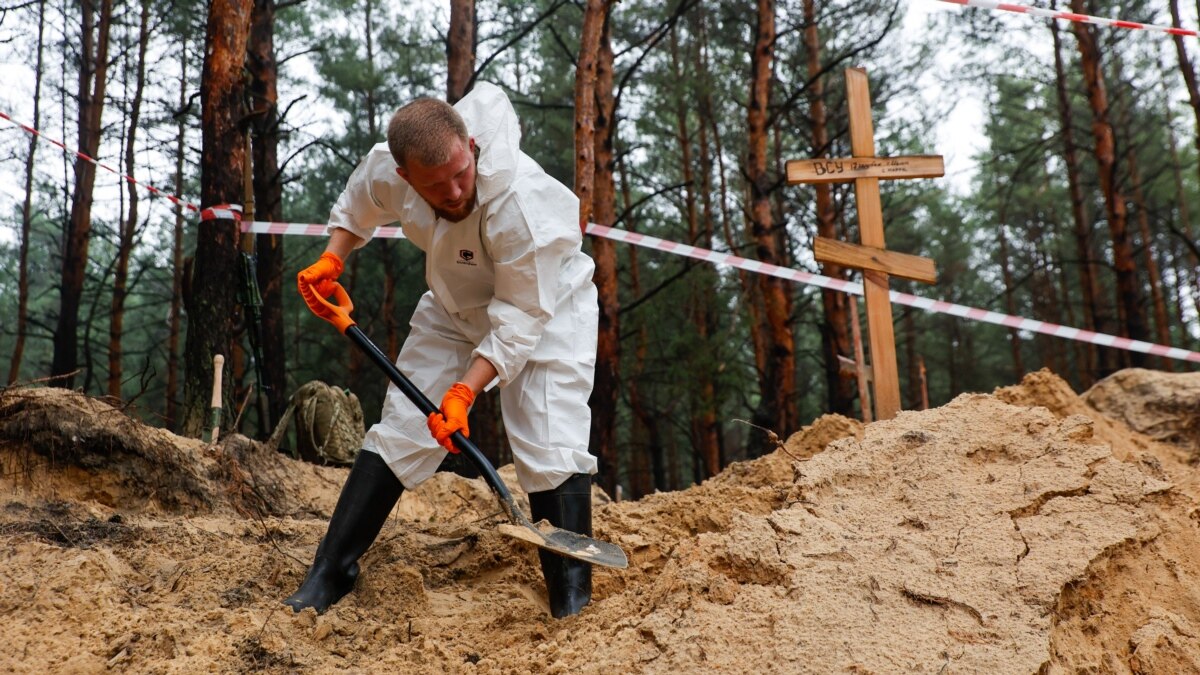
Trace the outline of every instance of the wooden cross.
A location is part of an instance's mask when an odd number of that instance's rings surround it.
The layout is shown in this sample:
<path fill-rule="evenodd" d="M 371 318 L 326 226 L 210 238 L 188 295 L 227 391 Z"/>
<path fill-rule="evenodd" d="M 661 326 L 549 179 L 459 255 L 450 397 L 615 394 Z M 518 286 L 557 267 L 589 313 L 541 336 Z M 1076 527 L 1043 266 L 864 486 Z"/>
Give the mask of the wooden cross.
<path fill-rule="evenodd" d="M 930 283 L 936 282 L 936 268 L 931 259 L 886 250 L 879 187 L 879 180 L 939 177 L 945 175 L 942 156 L 876 157 L 867 74 L 863 68 L 849 68 L 845 73 L 849 111 L 852 158 L 795 160 L 786 163 L 788 184 L 813 183 L 854 182 L 861 240 L 859 245 L 818 236 L 814 243 L 814 255 L 817 260 L 862 270 L 875 393 L 876 419 L 892 419 L 901 408 L 892 314 L 888 286 L 888 275 Z"/>

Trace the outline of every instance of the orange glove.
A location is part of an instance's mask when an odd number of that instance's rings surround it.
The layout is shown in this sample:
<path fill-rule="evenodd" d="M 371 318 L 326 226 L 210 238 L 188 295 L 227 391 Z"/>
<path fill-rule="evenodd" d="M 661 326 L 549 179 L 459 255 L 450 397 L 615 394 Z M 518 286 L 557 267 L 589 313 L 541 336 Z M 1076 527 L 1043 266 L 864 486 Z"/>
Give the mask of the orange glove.
<path fill-rule="evenodd" d="M 474 392 L 461 381 L 451 386 L 443 398 L 441 406 L 441 412 L 435 412 L 430 414 L 427 421 L 431 433 L 438 443 L 452 453 L 458 454 L 459 450 L 454 445 L 451 438 L 454 432 L 461 431 L 464 436 L 469 437 L 469 431 L 467 419 L 467 413 L 475 397 Z"/>
<path fill-rule="evenodd" d="M 300 293 L 310 310 L 319 317 L 329 320 L 329 309 L 320 302 L 317 297 L 326 298 L 334 293 L 334 283 L 343 270 L 343 261 L 334 253 L 327 251 L 320 256 L 317 262 L 297 274 L 297 286 Z"/>

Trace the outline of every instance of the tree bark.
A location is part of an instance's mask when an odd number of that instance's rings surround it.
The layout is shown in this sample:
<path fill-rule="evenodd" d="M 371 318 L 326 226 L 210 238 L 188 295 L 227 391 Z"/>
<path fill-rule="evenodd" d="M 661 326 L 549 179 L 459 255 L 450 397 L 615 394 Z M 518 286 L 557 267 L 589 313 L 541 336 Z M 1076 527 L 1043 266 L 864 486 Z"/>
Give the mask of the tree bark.
<path fill-rule="evenodd" d="M 1088 98 L 1093 114 L 1092 130 L 1102 192 L 1104 196 L 1113 254 L 1113 264 L 1116 274 L 1117 305 L 1121 321 L 1121 335 L 1136 340 L 1146 340 L 1148 336 L 1141 308 L 1141 297 L 1132 245 L 1128 230 L 1126 204 L 1117 179 L 1114 134 L 1104 80 L 1102 60 L 1094 30 L 1086 23 L 1073 23 L 1072 28 L 1076 35 Z M 1137 367 L 1145 364 L 1145 356 L 1138 352 L 1127 352 L 1124 357 Z M 1072 11 L 1082 14 L 1088 13 L 1083 0 L 1071 0 Z"/>
<path fill-rule="evenodd" d="M 1095 271 L 1095 257 L 1093 253 L 1091 239 L 1091 225 L 1088 220 L 1074 135 L 1073 115 L 1067 85 L 1067 78 L 1061 50 L 1061 38 L 1057 21 L 1050 21 L 1055 55 L 1055 87 L 1063 140 L 1063 156 L 1068 180 L 1076 255 L 1078 259 L 1079 280 L 1085 329 L 1091 331 L 1100 329 L 1109 322 L 1100 319 L 1107 311 L 1099 302 L 1100 293 Z M 1084 342 L 1084 367 L 1080 369 L 1082 382 L 1086 387 L 1095 382 L 1099 366 L 1096 346 Z M 1104 370 L 1115 369 L 1116 351 L 1108 349 L 1104 351 L 1104 358 L 1111 362 Z"/>
<path fill-rule="evenodd" d="M 1173 36 L 1178 58 L 1180 72 L 1189 95 L 1189 101 L 1193 116 L 1196 132 L 1192 137 L 1198 153 L 1200 153 L 1200 88 L 1192 62 L 1185 45 L 1183 35 Z M 1194 304 L 1200 311 L 1200 261 L 1190 249 L 1189 254 L 1193 264 Z M 1178 178 L 1181 210 L 1184 217 L 1185 234 L 1192 242 L 1190 220 L 1187 216 L 1187 208 L 1182 189 L 1182 178 Z M 1169 8 L 1174 25 L 1182 25 L 1177 0 L 1169 0 Z M 1175 145 L 1173 129 L 1168 128 L 1171 135 L 1172 151 L 1177 156 L 1178 152 Z M 1176 167 L 1180 162 L 1176 161 Z"/>
<path fill-rule="evenodd" d="M 1003 206 L 1000 213 L 1000 221 L 997 229 L 999 261 L 1004 287 L 1004 295 L 1006 312 L 1010 315 L 1018 315 L 1015 300 L 1015 294 L 1006 231 L 1006 220 Z M 1010 328 L 1008 334 L 1013 366 L 1014 382 L 1019 381 L 1026 374 L 1021 354 L 1021 341 L 1017 328 Z"/>
<path fill-rule="evenodd" d="M 127 183 L 129 206 L 126 216 L 120 228 L 111 302 L 107 387 L 108 395 L 117 399 L 122 399 L 123 357 L 122 339 L 124 330 L 124 313 L 128 290 L 129 263 L 133 247 L 138 237 L 139 227 L 138 222 L 139 188 L 132 183 Z M 125 152 L 126 175 L 136 175 L 136 141 L 145 84 L 145 60 L 149 39 L 149 20 L 150 8 L 148 0 L 142 0 L 140 17 L 135 74 L 135 91 L 130 106 Z"/>
<path fill-rule="evenodd" d="M 1137 218 L 1151 297 L 1156 339 L 1162 345 L 1171 345 L 1169 318 L 1162 288 L 1163 283 L 1159 266 L 1154 256 L 1154 242 L 1149 223 L 1148 208 L 1140 171 L 1134 151 L 1132 147 L 1127 150 L 1126 159 L 1133 188 L 1134 203 L 1137 209 Z M 1166 357 L 1159 357 L 1160 367 L 1169 372 L 1174 372 L 1174 360 Z"/>
<path fill-rule="evenodd" d="M 186 265 L 183 253 L 184 225 L 183 204 L 176 202 L 175 209 L 172 254 L 172 290 L 168 336 L 167 389 L 165 415 L 169 427 L 176 430 L 179 386 L 179 342 L 182 320 Z M 184 174 L 184 154 L 186 149 L 187 115 L 187 93 L 188 43 L 186 38 L 180 48 L 179 111 L 177 115 L 174 184 L 174 194 L 182 194 Z"/>
<path fill-rule="evenodd" d="M 642 396 L 641 377 L 643 373 L 647 349 L 647 332 L 644 323 L 638 330 L 634 353 L 634 362 L 628 373 L 626 389 L 632 414 L 629 469 L 628 473 L 632 499 L 638 499 L 657 490 L 666 490 L 665 460 L 665 450 L 661 442 L 656 421 L 652 414 L 647 414 L 647 407 Z M 619 165 L 622 200 L 625 217 L 631 231 L 636 231 L 635 221 L 632 215 L 633 201 L 625 163 L 623 159 Z M 629 250 L 630 292 L 635 298 L 641 295 L 641 289 L 637 247 L 631 246 Z"/>
<path fill-rule="evenodd" d="M 1175 197 L 1179 211 L 1179 232 L 1190 242 L 1196 241 L 1193 234 L 1188 198 L 1184 184 L 1182 168 L 1175 136 L 1170 115 L 1168 115 L 1167 125 L 1172 171 L 1175 187 Z M 1194 307 L 1200 310 L 1200 258 L 1192 248 L 1186 248 L 1176 259 L 1182 258 L 1187 261 L 1187 265 L 1177 265 L 1179 280 L 1178 285 L 1183 286 L 1186 279 L 1190 282 L 1190 293 Z"/>
<path fill-rule="evenodd" d="M 608 458 L 607 465 L 615 470 L 619 461 L 616 446 L 617 408 L 620 383 L 620 371 L 618 258 L 615 243 L 605 238 L 593 238 L 592 253 L 596 265 L 593 280 L 598 290 L 599 324 L 594 388 L 589 403 L 592 413 L 590 443 L 593 452 Z M 595 106 L 593 199 L 591 220 L 608 226 L 616 222 L 616 195 L 614 146 L 616 137 L 616 101 L 614 95 L 614 58 L 610 37 L 611 18 L 608 3 L 603 2 L 605 14 L 601 30 L 596 61 Z M 614 473 L 610 482 L 602 482 L 611 495 L 618 479 Z"/>
<path fill-rule="evenodd" d="M 709 354 L 710 361 L 702 367 L 697 375 L 697 395 L 699 410 L 694 416 L 693 435 L 696 439 L 696 448 L 704 459 L 706 477 L 716 475 L 725 465 L 723 453 L 722 430 L 718 414 L 718 365 L 712 361 L 720 359 L 722 346 L 716 339 L 719 328 L 719 318 L 716 311 L 716 286 L 718 278 L 712 270 L 704 270 L 697 280 L 695 323 L 698 335 L 706 346 L 705 353 Z M 691 79 L 703 92 L 698 98 L 696 131 L 699 171 L 698 189 L 701 209 L 699 225 L 692 234 L 693 242 L 706 249 L 713 249 L 715 215 L 713 206 L 712 159 L 708 136 L 708 127 L 711 111 L 705 109 L 708 83 L 705 56 L 707 45 L 707 15 L 700 6 L 692 12 L 693 33 L 692 58 L 695 69 Z"/>
<path fill-rule="evenodd" d="M 447 59 L 448 63 L 447 86 L 447 101 L 452 104 L 458 101 L 469 92 L 473 84 L 473 76 L 475 64 L 476 28 L 476 13 L 475 0 L 450 0 L 450 19 L 447 40 Z"/>
<path fill-rule="evenodd" d="M 585 6 L 574 89 L 575 192 L 580 200 L 579 224 L 583 227 L 592 220 L 596 201 L 596 149 L 598 120 L 597 83 L 601 47 L 607 10 L 607 0 L 588 0 Z M 613 494 L 619 474 L 619 462 L 611 435 L 611 425 L 603 429 L 599 427 L 606 414 L 613 414 L 607 409 L 611 390 L 604 379 L 609 373 L 605 370 L 616 365 L 611 361 L 601 362 L 602 355 L 598 344 L 596 381 L 590 401 L 592 409 L 591 436 L 591 451 L 599 457 L 599 483 L 608 494 Z M 613 354 L 604 354 L 603 358 L 609 359 Z M 600 321 L 606 320 L 602 312 Z"/>
<path fill-rule="evenodd" d="M 203 206 L 239 202 L 242 191 L 242 170 L 246 157 L 242 125 L 245 117 L 246 79 L 242 76 L 253 4 L 252 0 L 214 0 L 210 5 L 206 34 L 206 53 L 201 84 L 202 124 L 201 191 Z M 234 316 L 237 308 L 235 298 L 239 275 L 239 230 L 236 220 L 218 219 L 204 222 L 199 228 L 194 259 L 194 279 L 188 305 L 188 327 L 185 350 L 185 376 L 182 433 L 197 438 L 205 428 L 211 390 L 213 355 L 231 355 Z M 228 402 L 232 378 L 225 378 L 223 400 Z"/>
<path fill-rule="evenodd" d="M 751 57 L 751 79 L 747 114 L 748 146 L 746 173 L 750 194 L 748 230 L 756 246 L 757 258 L 764 263 L 786 266 L 785 254 L 772 216 L 770 199 L 771 179 L 768 169 L 768 131 L 771 73 L 775 41 L 775 0 L 758 0 L 755 40 Z M 784 436 L 797 427 L 793 398 L 795 374 L 794 345 L 790 322 L 791 305 L 790 290 L 785 281 L 768 275 L 759 275 L 758 286 L 763 307 L 763 322 L 759 357 L 761 400 L 755 422 Z"/>
<path fill-rule="evenodd" d="M 74 387 L 74 375 L 78 366 L 78 343 L 79 313 L 87 264 L 91 230 L 91 213 L 96 166 L 87 160 L 76 158 L 74 170 L 75 179 L 69 218 L 63 239 L 62 276 L 60 309 L 54 340 L 52 375 L 58 378 L 56 383 L 67 388 Z M 82 0 L 80 53 L 81 59 L 78 83 L 79 113 L 77 147 L 81 153 L 94 157 L 98 154 L 107 74 L 110 30 L 112 15 L 112 0 L 100 0 L 99 18 L 97 22 L 93 0 Z"/>
<path fill-rule="evenodd" d="M 252 132 L 252 155 L 254 200 L 257 219 L 273 222 L 282 221 L 282 184 L 278 162 L 279 124 L 277 81 L 278 69 L 274 46 L 275 0 L 255 0 L 248 39 L 246 66 L 250 76 L 249 88 L 252 109 L 249 120 Z M 261 316 L 261 348 L 264 358 L 261 368 L 270 421 L 278 423 L 287 405 L 287 356 L 284 329 L 283 300 L 285 287 L 291 290 L 284 282 L 284 240 L 280 235 L 260 234 L 255 239 L 257 281 L 262 299 Z"/>
<path fill-rule="evenodd" d="M 857 387 L 852 380 L 842 377 L 839 356 L 851 356 L 853 352 L 849 330 L 848 297 L 843 293 L 823 288 L 821 292 L 825 320 L 821 327 L 828 406 L 830 412 L 852 416 Z M 826 156 L 829 151 L 826 107 L 824 101 L 824 81 L 821 75 L 820 42 L 817 23 L 815 0 L 804 0 L 804 43 L 806 55 L 807 74 L 810 82 L 807 92 L 812 134 L 812 156 L 817 157 Z M 814 185 L 816 201 L 817 235 L 837 240 L 835 207 L 831 184 L 819 183 Z M 834 263 L 824 262 L 820 265 L 823 275 L 840 280 L 844 275 L 843 267 Z"/>
<path fill-rule="evenodd" d="M 32 197 L 37 137 L 31 134 L 25 163 L 24 196 L 21 215 L 21 241 L 19 250 L 18 275 L 18 309 L 16 319 L 16 336 L 8 374 L 7 383 L 11 385 L 19 380 L 27 332 L 29 288 L 29 267 L 28 263 L 33 215 Z M 43 71 L 45 4 L 44 0 L 38 0 L 38 26 L 33 97 L 33 116 L 31 123 L 35 129 L 40 127 L 40 100 Z"/>

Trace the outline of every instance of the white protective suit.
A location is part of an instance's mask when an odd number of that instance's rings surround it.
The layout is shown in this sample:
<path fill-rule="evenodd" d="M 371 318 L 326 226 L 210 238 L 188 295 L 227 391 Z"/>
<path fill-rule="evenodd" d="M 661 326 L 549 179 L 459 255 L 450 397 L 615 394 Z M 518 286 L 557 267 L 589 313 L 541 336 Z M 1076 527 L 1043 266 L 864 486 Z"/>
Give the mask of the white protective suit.
<path fill-rule="evenodd" d="M 405 236 L 426 253 L 426 280 L 430 290 L 422 296 L 410 322 L 411 330 L 396 364 L 431 400 L 437 401 L 464 375 L 474 356 L 484 356 L 498 371 L 503 420 L 513 452 L 518 479 L 527 493 L 552 489 L 575 473 L 595 473 L 597 464 L 588 451 L 590 423 L 589 401 L 595 366 L 598 314 L 592 259 L 582 252 L 577 197 L 519 149 L 520 131 L 516 114 L 505 94 L 492 84 L 480 83 L 455 105 L 478 147 L 476 210 L 457 224 L 437 217 L 429 205 L 400 177 L 386 143 L 377 144 L 355 170 L 330 214 L 329 228 L 343 228 L 368 241 L 377 227 L 399 221 Z M 425 417 L 395 386 L 390 384 L 379 423 L 367 431 L 363 449 L 379 453 L 406 487 L 412 488 L 433 475 L 447 453 L 430 435 Z"/>

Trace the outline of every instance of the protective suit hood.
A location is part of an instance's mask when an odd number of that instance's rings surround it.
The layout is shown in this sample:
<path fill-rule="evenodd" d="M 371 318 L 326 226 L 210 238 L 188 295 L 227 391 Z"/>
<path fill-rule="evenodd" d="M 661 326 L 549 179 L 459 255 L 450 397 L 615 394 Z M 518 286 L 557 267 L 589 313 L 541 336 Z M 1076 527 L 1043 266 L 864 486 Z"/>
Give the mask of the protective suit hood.
<path fill-rule="evenodd" d="M 477 203 L 482 206 L 509 188 L 516 176 L 520 154 L 521 131 L 516 113 L 504 92 L 495 85 L 485 82 L 478 82 L 470 92 L 453 106 L 463 118 L 469 133 L 475 140 L 479 151 L 476 170 L 477 176 Z"/>

